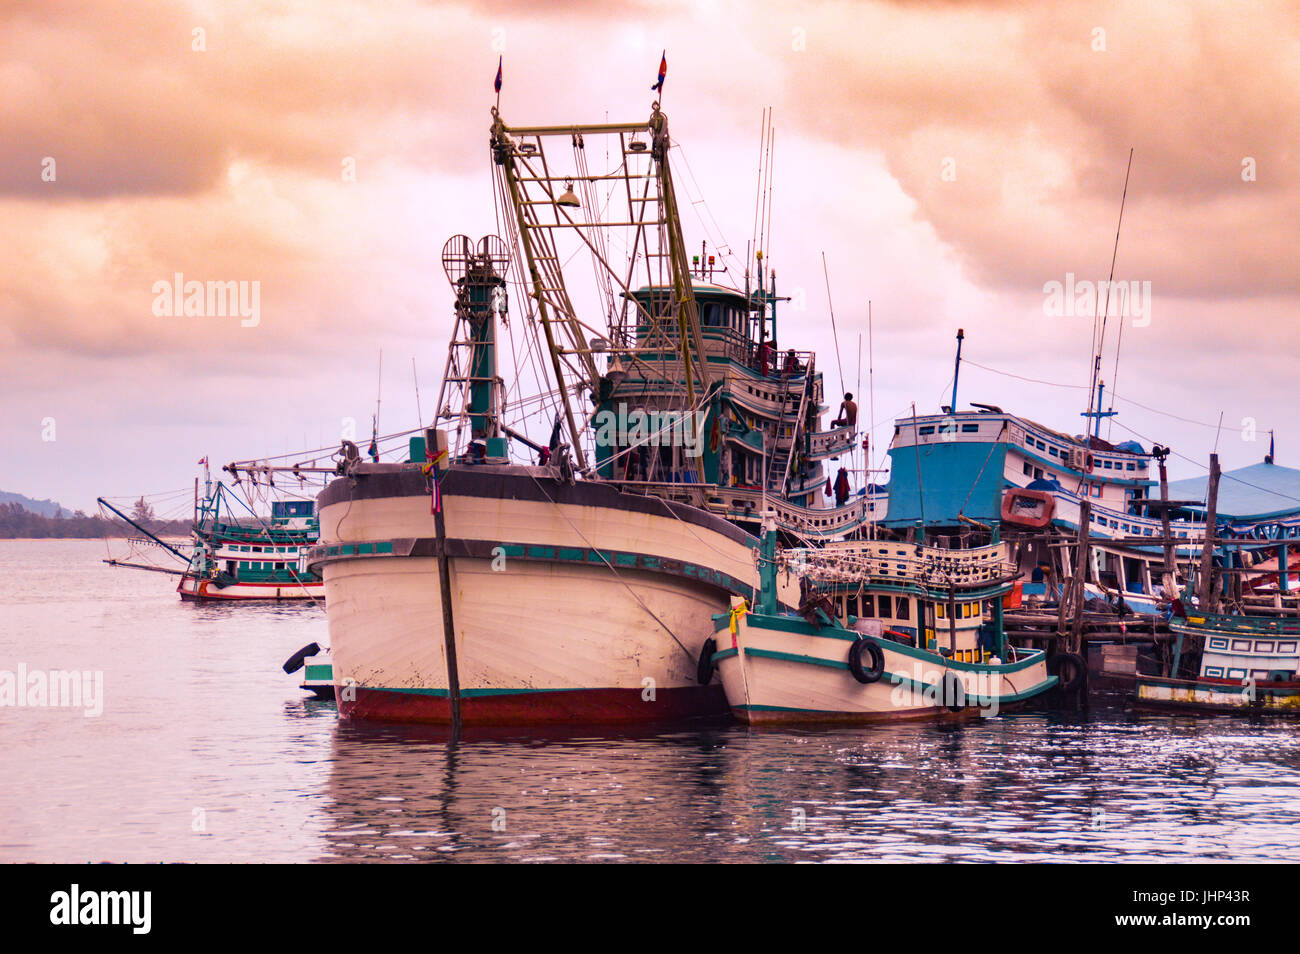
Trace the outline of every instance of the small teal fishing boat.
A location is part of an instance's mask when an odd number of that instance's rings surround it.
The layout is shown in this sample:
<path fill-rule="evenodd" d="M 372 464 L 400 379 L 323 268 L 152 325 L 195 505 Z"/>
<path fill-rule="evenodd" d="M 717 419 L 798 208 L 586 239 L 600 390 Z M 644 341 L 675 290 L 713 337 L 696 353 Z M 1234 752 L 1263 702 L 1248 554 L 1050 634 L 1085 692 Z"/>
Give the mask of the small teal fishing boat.
<path fill-rule="evenodd" d="M 1006 643 L 1001 624 L 1002 599 L 1014 578 L 1005 573 L 1005 548 L 999 543 L 960 551 L 900 541 L 846 541 L 815 550 L 776 550 L 776 522 L 766 520 L 759 555 L 760 589 L 755 606 L 733 597 L 730 612 L 713 615 L 715 634 L 709 655 L 701 660 L 701 682 L 711 678 L 716 668 L 733 715 L 749 723 L 856 722 L 989 717 L 1039 698 L 1058 683 L 1042 650 L 1017 650 Z M 781 613 L 777 599 L 777 578 L 783 572 L 798 574 L 805 597 L 798 613 Z"/>

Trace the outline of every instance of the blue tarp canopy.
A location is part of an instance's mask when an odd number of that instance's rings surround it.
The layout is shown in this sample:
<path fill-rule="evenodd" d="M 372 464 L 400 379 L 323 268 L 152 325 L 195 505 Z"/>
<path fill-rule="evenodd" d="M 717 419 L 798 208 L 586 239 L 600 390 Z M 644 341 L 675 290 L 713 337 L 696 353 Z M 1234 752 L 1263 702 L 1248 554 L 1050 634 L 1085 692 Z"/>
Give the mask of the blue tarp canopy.
<path fill-rule="evenodd" d="M 1300 470 L 1267 463 L 1259 463 L 1234 470 L 1221 472 L 1217 503 L 1217 516 L 1220 521 L 1227 519 L 1249 521 L 1279 518 L 1300 513 Z M 1207 476 L 1171 481 L 1169 485 L 1169 498 L 1175 500 L 1198 500 L 1204 502 L 1207 494 L 1208 480 Z M 1205 509 L 1203 504 L 1186 509 L 1201 512 Z"/>

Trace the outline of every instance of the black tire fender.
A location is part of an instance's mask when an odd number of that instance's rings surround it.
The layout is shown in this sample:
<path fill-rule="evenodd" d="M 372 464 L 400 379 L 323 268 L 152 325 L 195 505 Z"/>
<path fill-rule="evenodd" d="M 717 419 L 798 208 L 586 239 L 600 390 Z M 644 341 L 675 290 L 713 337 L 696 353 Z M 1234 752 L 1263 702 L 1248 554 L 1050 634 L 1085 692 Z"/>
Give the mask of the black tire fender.
<path fill-rule="evenodd" d="M 946 669 L 940 683 L 940 703 L 953 713 L 959 712 L 969 704 L 964 684 L 959 676 L 951 670 Z"/>
<path fill-rule="evenodd" d="M 701 685 L 707 685 L 711 682 L 715 668 L 712 658 L 717 651 L 717 646 L 715 638 L 708 638 L 703 645 L 697 666 L 697 682 Z"/>
<path fill-rule="evenodd" d="M 874 641 L 866 638 L 859 638 L 850 648 L 848 656 L 849 671 L 858 682 L 866 685 L 875 683 L 883 676 L 885 662 L 883 652 Z M 868 657 L 868 664 L 864 665 L 863 658 L 864 652 Z"/>
<path fill-rule="evenodd" d="M 303 667 L 307 658 L 316 655 L 320 652 L 320 647 L 316 642 L 312 642 L 303 647 L 291 656 L 283 665 L 283 669 L 286 674 L 290 674 L 297 671 Z"/>

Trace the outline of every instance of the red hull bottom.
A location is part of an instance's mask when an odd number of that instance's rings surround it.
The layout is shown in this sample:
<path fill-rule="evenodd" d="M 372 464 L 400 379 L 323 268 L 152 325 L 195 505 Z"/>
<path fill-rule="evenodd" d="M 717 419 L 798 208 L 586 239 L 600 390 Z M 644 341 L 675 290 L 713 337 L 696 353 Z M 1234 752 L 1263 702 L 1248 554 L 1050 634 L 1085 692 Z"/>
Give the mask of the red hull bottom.
<path fill-rule="evenodd" d="M 724 715 L 729 711 L 720 685 L 657 690 L 654 701 L 643 700 L 641 689 L 607 689 L 569 690 L 466 696 L 461 699 L 462 720 L 465 725 L 494 726 L 619 725 L 672 722 L 701 717 Z M 355 688 L 355 699 L 347 700 L 348 686 L 337 692 L 340 713 L 344 718 L 385 723 L 450 725 L 450 701 L 445 697 L 419 693 Z"/>
<path fill-rule="evenodd" d="M 314 600 L 323 600 L 324 596 L 323 592 L 318 596 L 256 596 L 215 596 L 210 594 L 202 595 L 182 591 L 178 591 L 180 597 L 183 601 L 208 603 L 221 602 L 310 602 Z"/>

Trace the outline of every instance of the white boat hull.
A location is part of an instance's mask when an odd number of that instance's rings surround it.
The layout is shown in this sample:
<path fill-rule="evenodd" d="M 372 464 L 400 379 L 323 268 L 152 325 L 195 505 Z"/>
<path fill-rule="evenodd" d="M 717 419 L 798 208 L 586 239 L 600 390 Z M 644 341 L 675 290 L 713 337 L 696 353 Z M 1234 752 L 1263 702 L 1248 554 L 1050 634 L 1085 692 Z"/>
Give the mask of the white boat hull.
<path fill-rule="evenodd" d="M 454 470 L 442 487 L 462 715 L 467 725 L 650 722 L 726 712 L 721 691 L 697 683 L 698 658 L 711 632 L 710 616 L 725 609 L 731 595 L 756 585 L 751 538 L 715 517 L 695 511 L 693 523 L 657 499 L 625 495 L 603 485 L 564 485 L 545 470 L 513 467 Z M 389 488 L 329 489 L 320 497 L 321 543 L 310 558 L 325 580 L 336 693 L 343 716 L 384 721 L 446 723 L 450 710 L 438 563 L 432 545 L 434 525 L 429 497 L 419 494 L 410 470 L 379 464 Z"/>
<path fill-rule="evenodd" d="M 793 616 L 770 617 L 747 614 L 738 616 L 732 634 L 729 617 L 720 617 L 714 659 L 732 714 L 747 723 L 847 722 L 898 721 L 912 719 L 989 717 L 1041 695 L 1058 681 L 1047 673 L 1045 655 L 1037 650 L 1003 666 L 952 662 L 939 655 L 901 645 L 884 638 L 862 636 L 837 627 L 817 627 Z M 864 684 L 853 676 L 846 658 L 854 641 L 867 638 L 880 647 L 884 658 L 884 674 L 875 682 Z M 961 692 L 944 688 L 946 678 L 960 681 Z"/>

